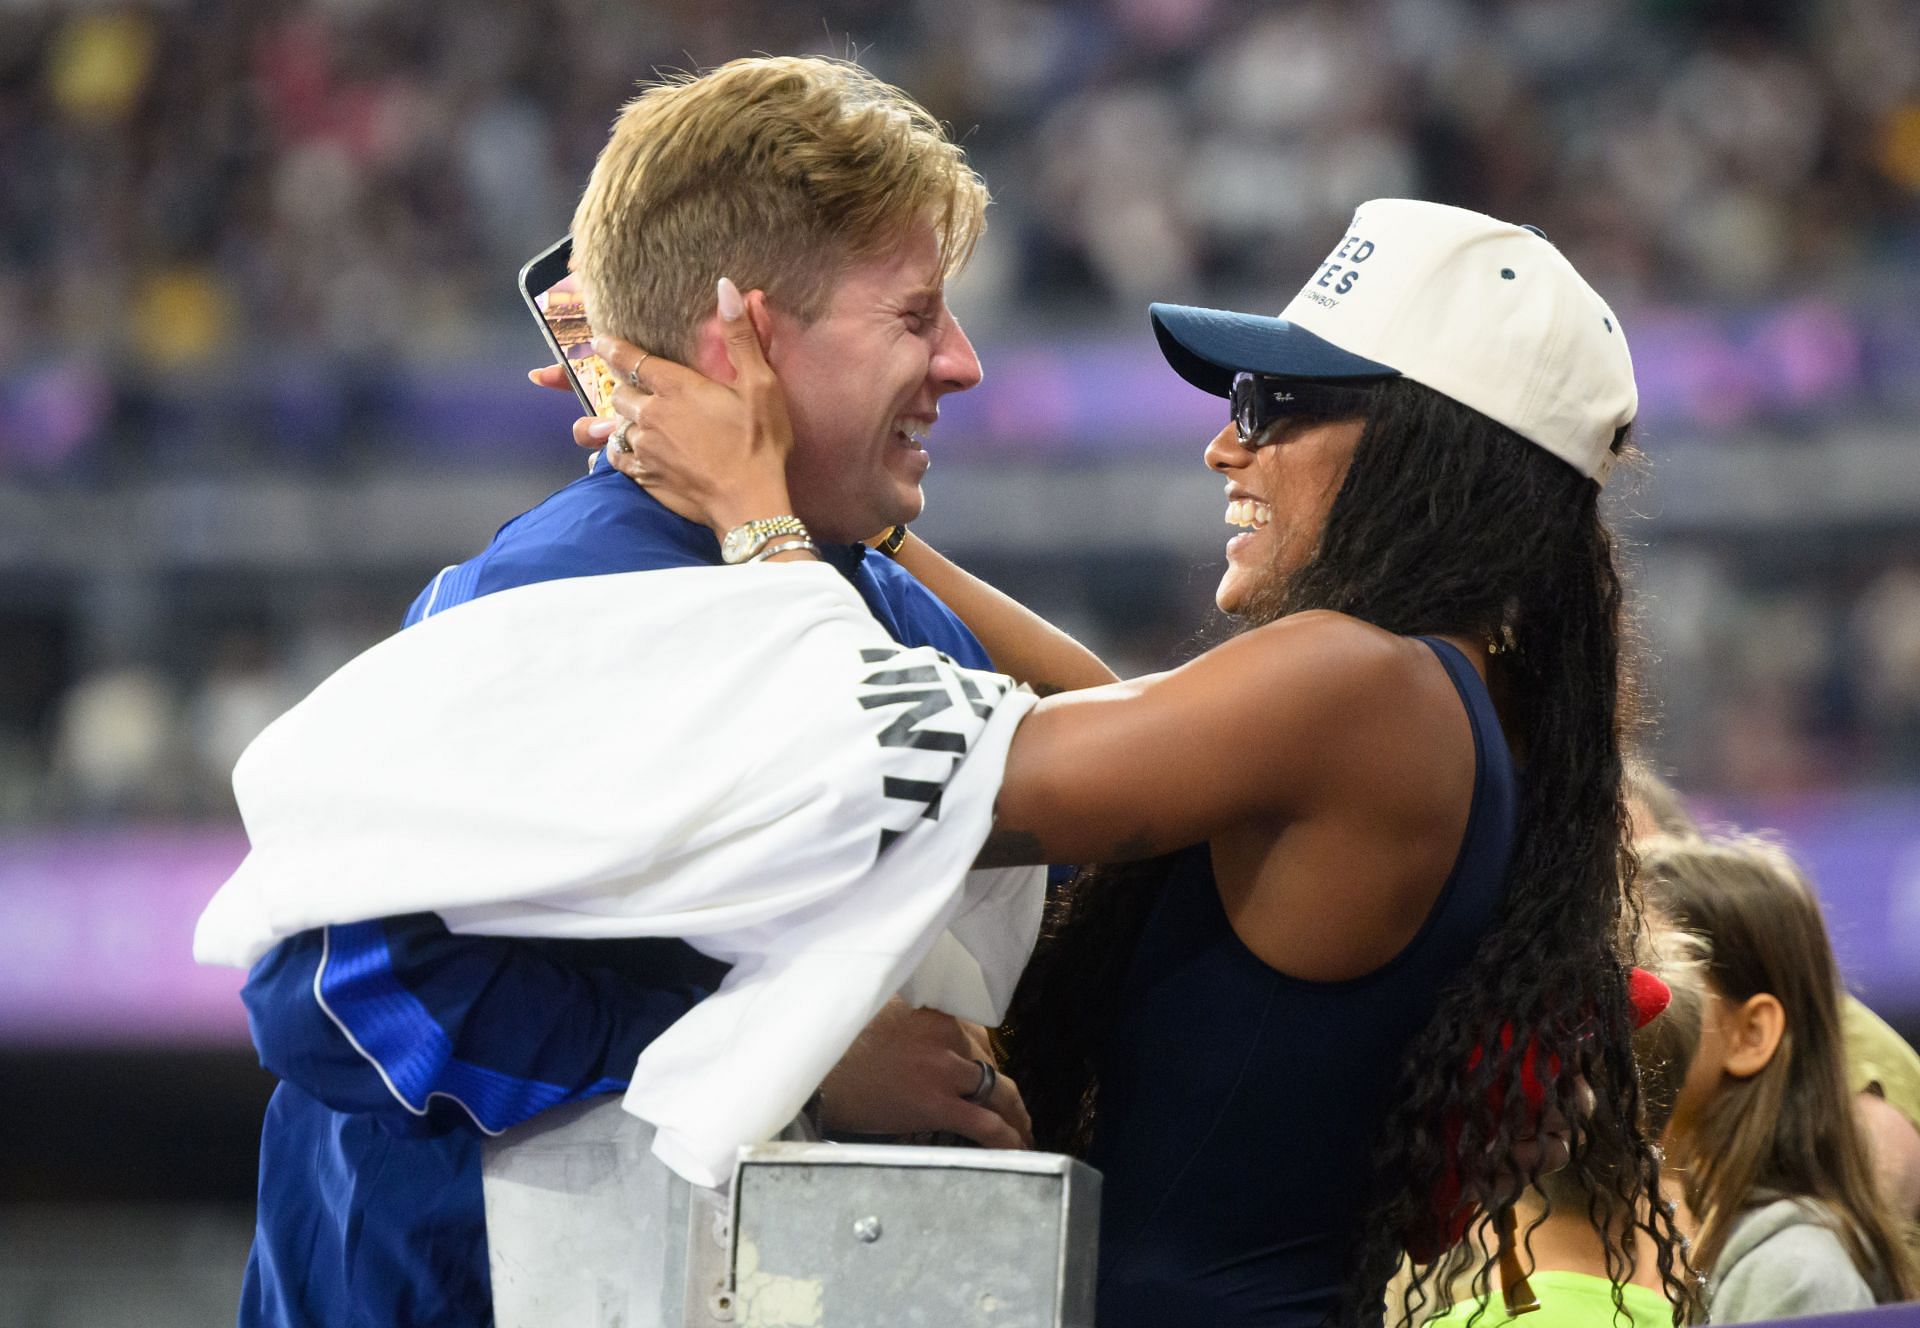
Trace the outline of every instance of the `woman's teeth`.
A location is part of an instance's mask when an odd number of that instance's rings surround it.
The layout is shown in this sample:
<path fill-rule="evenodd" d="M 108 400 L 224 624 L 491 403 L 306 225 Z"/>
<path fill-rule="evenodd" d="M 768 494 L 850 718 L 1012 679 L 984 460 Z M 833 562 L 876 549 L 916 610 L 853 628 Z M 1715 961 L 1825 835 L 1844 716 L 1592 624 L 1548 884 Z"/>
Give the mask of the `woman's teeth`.
<path fill-rule="evenodd" d="M 1251 499 L 1236 499 L 1228 503 L 1225 518 L 1227 524 L 1258 530 L 1267 526 L 1273 517 L 1270 505 Z"/>
<path fill-rule="evenodd" d="M 895 433 L 903 438 L 913 447 L 924 448 L 931 427 L 921 421 L 901 421 L 896 424 Z"/>

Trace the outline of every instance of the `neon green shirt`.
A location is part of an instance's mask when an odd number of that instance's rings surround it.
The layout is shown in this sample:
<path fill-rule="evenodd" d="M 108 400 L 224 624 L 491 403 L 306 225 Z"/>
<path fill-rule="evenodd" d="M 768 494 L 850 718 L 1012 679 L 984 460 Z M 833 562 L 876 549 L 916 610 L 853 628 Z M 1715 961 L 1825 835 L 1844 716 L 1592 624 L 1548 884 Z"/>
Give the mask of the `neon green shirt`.
<path fill-rule="evenodd" d="M 1515 1321 L 1507 1315 L 1497 1294 L 1476 1328 L 1491 1328 L 1517 1322 L 1527 1328 L 1611 1328 L 1614 1322 L 1612 1284 L 1604 1278 L 1580 1273 L 1544 1270 L 1533 1273 L 1528 1281 L 1542 1308 Z M 1622 1325 L 1630 1323 L 1637 1328 L 1672 1328 L 1672 1309 L 1665 1297 L 1651 1288 L 1629 1283 L 1622 1288 L 1626 1317 L 1621 1320 Z M 1458 1304 L 1449 1312 L 1430 1321 L 1427 1328 L 1464 1328 L 1480 1301 Z"/>

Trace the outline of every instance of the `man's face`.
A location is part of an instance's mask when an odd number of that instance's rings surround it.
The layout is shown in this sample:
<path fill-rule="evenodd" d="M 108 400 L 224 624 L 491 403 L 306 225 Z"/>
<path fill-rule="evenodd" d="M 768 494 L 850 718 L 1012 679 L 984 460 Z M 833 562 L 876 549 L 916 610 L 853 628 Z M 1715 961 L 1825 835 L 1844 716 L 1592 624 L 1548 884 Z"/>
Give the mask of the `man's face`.
<path fill-rule="evenodd" d="M 1252 449 L 1240 442 L 1231 422 L 1207 447 L 1206 464 L 1226 478 L 1227 522 L 1247 528 L 1226 545 L 1227 566 L 1216 591 L 1216 605 L 1227 614 L 1244 613 L 1255 590 L 1273 578 L 1293 575 L 1310 560 L 1364 428 L 1364 421 L 1302 423 L 1282 421 L 1265 434 L 1265 445 Z"/>
<path fill-rule="evenodd" d="M 786 390 L 795 439 L 787 475 L 795 511 L 817 537 L 837 542 L 859 541 L 916 518 L 924 505 L 920 484 L 930 462 L 923 443 L 937 417 L 942 396 L 976 386 L 983 375 L 975 351 L 945 303 L 938 241 L 930 223 L 916 226 L 893 253 L 850 265 L 824 314 L 809 326 L 776 311 L 768 358 Z"/>

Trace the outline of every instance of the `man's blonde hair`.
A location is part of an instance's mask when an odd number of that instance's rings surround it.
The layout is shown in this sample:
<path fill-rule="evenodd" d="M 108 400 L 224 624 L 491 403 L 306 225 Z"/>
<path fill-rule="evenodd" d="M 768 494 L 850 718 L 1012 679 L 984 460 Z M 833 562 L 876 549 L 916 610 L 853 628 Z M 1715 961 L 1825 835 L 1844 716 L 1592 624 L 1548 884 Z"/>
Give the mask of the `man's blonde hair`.
<path fill-rule="evenodd" d="M 574 264 L 593 328 L 682 361 L 690 356 L 692 331 L 714 308 L 716 280 L 728 275 L 744 290 L 764 288 L 770 303 L 807 323 L 823 314 L 847 263 L 888 254 L 924 219 L 935 227 L 945 278 L 964 267 L 983 228 L 987 189 L 936 120 L 905 94 L 849 62 L 820 58 L 756 57 L 651 85 L 621 111 L 579 204 L 573 222 Z"/>

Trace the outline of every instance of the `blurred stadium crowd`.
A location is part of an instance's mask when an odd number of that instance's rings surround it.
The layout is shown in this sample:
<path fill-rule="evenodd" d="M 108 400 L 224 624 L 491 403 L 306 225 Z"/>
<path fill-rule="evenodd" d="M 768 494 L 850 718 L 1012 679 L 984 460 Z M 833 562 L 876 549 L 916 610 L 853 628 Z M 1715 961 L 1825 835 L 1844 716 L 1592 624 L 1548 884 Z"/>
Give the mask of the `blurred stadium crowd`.
<path fill-rule="evenodd" d="M 1617 303 L 1646 294 L 1710 301 L 1877 288 L 1888 270 L 1909 278 L 1920 180 L 1920 20 L 1903 0 L 1382 0 L 1257 4 L 1244 0 L 982 1 L 965 5 L 858 0 L 815 6 L 550 0 L 504 5 L 336 0 L 8 8 L 0 14 L 0 164 L 9 179 L 39 181 L 0 203 L 0 345 L 10 358 L 61 346 L 173 367 L 272 339 L 313 354 L 464 344 L 499 305 L 500 274 L 553 238 L 619 104 L 648 70 L 695 67 L 753 49 L 853 51 L 958 128 L 998 196 L 995 251 L 1008 279 L 982 299 L 1083 316 L 1159 297 L 1283 297 L 1361 198 L 1412 193 L 1540 223 Z"/>
<path fill-rule="evenodd" d="M 406 452 L 377 407 L 396 374 L 435 375 L 451 362 L 524 363 L 533 345 L 509 275 L 561 231 L 615 109 L 649 70 L 699 67 L 754 50 L 852 53 L 956 126 L 996 196 L 991 233 L 957 303 L 992 361 L 995 336 L 1139 327 L 1148 298 L 1277 309 L 1362 198 L 1407 193 L 1540 224 L 1615 304 L 1740 320 L 1812 298 L 1832 307 L 1884 372 L 1860 372 L 1841 414 L 1879 424 L 1920 460 L 1912 413 L 1920 336 L 1888 336 L 1920 296 L 1920 8 L 1905 0 L 1081 0 L 753 2 L 566 0 L 491 5 L 428 0 L 177 2 L 0 7 L 0 174 L 34 187 L 0 190 L 0 490 L 140 485 L 157 474 L 382 467 Z M 1752 794 L 1920 779 L 1920 510 L 1799 540 L 1764 522 L 1653 537 L 1643 579 L 1664 758 L 1690 787 Z M 231 760 L 259 726 L 351 652 L 388 631 L 430 566 L 394 570 L 388 584 L 318 577 L 292 607 L 262 615 L 258 588 L 215 594 L 183 628 L 155 585 L 90 584 L 72 593 L 155 628 L 102 648 L 66 613 L 3 587 L 39 576 L 30 559 L 0 569 L 0 624 L 11 638 L 0 683 L 0 821 L 223 814 Z M 272 422 L 236 409 L 232 430 L 167 427 L 170 392 L 242 393 L 257 374 L 317 383 L 314 409 Z M 1041 591 L 1120 661 L 1165 664 L 1122 615 Z M 1832 419 L 1739 417 L 1817 450 Z M 1709 411 L 1652 429 L 1652 448 L 1696 446 Z M 1191 559 L 1153 573 L 1166 583 L 1191 580 Z"/>

